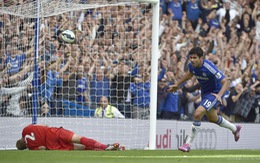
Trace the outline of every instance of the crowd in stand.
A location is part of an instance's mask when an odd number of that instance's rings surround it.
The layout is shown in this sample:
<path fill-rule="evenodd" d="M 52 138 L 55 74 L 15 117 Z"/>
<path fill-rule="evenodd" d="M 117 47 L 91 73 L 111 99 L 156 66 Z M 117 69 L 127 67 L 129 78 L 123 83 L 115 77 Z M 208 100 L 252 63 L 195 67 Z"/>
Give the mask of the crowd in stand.
<path fill-rule="evenodd" d="M 35 24 L 33 19 L 4 14 L 0 14 L 0 92 L 1 114 L 20 116 L 30 114 L 34 95 L 35 87 L 38 83 L 39 110 L 39 114 L 49 116 L 66 116 L 64 109 L 68 106 L 79 109 L 94 110 L 102 107 L 102 100 L 107 99 L 110 105 L 106 105 L 105 113 L 99 112 L 96 117 L 104 116 L 108 118 L 114 118 L 113 111 L 107 107 L 112 106 L 122 113 L 117 117 L 145 119 L 149 118 L 150 93 L 152 30 L 152 6 L 147 4 L 127 6 L 109 6 L 100 8 L 69 12 L 59 15 L 40 19 L 40 31 L 38 68 L 34 68 L 34 32 Z M 158 73 L 157 119 L 192 120 L 192 115 L 200 100 L 200 85 L 193 79 L 184 84 L 180 90 L 172 93 L 167 92 L 167 87 L 181 77 L 187 69 L 188 53 L 192 47 L 199 46 L 204 50 L 206 58 L 212 61 L 228 78 L 231 82 L 230 89 L 225 95 L 224 103 L 218 109 L 218 113 L 230 121 L 237 122 L 259 122 L 260 90 L 260 64 L 258 60 L 260 45 L 260 0 L 160 0 L 159 49 L 160 55 Z M 76 36 L 74 44 L 65 44 L 61 39 L 61 32 L 67 29 L 73 30 Z M 38 72 L 39 80 L 32 80 L 32 72 Z M 30 1 L 19 1 L 21 5 Z"/>

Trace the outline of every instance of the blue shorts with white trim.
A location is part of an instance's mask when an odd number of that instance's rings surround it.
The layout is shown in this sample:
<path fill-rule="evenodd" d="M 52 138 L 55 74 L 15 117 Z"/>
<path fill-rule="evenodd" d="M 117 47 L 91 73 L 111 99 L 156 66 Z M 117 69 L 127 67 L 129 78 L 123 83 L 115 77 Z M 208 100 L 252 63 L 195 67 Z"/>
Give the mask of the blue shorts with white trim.
<path fill-rule="evenodd" d="M 206 111 L 210 111 L 213 107 L 215 110 L 220 103 L 213 94 L 207 94 L 202 96 L 202 100 L 200 104 L 200 106 L 204 107 L 206 110 Z"/>

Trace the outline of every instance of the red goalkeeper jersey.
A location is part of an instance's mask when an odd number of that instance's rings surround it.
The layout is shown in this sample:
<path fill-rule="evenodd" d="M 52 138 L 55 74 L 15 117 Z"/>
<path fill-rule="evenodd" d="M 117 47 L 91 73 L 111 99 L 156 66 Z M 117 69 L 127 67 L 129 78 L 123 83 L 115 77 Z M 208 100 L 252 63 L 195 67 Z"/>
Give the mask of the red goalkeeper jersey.
<path fill-rule="evenodd" d="M 74 133 L 61 127 L 60 128 L 50 127 L 39 125 L 29 125 L 23 129 L 22 136 L 25 140 L 27 144 L 28 149 L 33 150 L 38 150 L 40 146 L 44 146 L 45 147 L 49 150 L 73 150 L 74 146 L 71 140 Z"/>

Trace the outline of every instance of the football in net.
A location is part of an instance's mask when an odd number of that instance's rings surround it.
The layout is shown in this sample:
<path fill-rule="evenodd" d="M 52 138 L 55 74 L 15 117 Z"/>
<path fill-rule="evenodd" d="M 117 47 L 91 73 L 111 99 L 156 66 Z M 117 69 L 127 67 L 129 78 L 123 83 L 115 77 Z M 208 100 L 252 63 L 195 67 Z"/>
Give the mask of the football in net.
<path fill-rule="evenodd" d="M 75 35 L 73 31 L 69 30 L 66 30 L 62 32 L 61 35 L 62 40 L 67 43 L 73 43 L 75 39 Z"/>

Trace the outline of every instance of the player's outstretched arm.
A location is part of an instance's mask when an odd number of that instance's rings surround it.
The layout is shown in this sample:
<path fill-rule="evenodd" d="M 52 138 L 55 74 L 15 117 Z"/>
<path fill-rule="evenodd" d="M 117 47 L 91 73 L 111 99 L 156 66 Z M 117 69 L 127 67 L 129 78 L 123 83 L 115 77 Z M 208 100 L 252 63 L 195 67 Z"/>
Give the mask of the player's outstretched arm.
<path fill-rule="evenodd" d="M 184 75 L 176 84 L 170 85 L 168 90 L 166 91 L 170 92 L 174 92 L 179 89 L 180 85 L 191 78 L 193 75 L 192 73 L 188 71 L 188 73 L 187 71 Z"/>
<path fill-rule="evenodd" d="M 170 92 L 174 92 L 178 90 L 179 86 L 175 84 L 174 85 L 170 85 L 167 91 Z"/>

